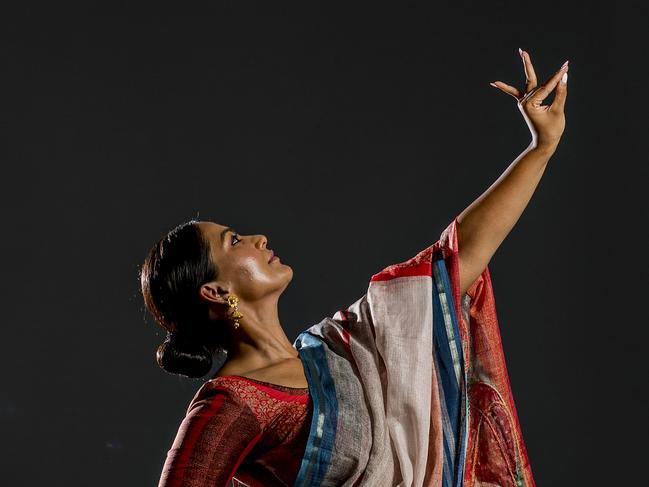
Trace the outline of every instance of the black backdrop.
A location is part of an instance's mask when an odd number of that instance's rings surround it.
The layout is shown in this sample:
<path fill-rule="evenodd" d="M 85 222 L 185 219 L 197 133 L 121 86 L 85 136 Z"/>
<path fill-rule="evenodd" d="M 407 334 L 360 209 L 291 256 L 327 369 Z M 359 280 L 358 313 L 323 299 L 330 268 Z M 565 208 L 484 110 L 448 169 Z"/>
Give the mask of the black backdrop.
<path fill-rule="evenodd" d="M 243 233 L 266 233 L 269 245 L 295 273 L 280 303 L 280 316 L 291 341 L 303 329 L 356 300 L 365 291 L 370 274 L 408 258 L 435 241 L 451 219 L 483 192 L 530 142 L 529 132 L 512 98 L 487 84 L 497 79 L 522 87 L 525 79 L 517 47 L 529 50 L 541 81 L 570 59 L 566 132 L 529 206 L 490 263 L 502 336 L 513 391 L 535 479 L 540 486 L 635 484 L 640 440 L 646 433 L 642 352 L 647 336 L 643 294 L 647 289 L 646 47 L 640 2 L 545 4 L 502 1 L 465 3 L 393 2 L 391 6 L 302 2 L 215 2 L 201 10 L 112 2 L 110 8 L 48 6 L 1 14 L 2 90 L 1 288 L 3 321 L 0 404 L 0 468 L 3 486 L 156 485 L 166 453 L 191 397 L 202 382 L 167 375 L 155 365 L 154 352 L 164 335 L 144 312 L 136 274 L 147 250 L 162 233 L 193 216 L 233 226 Z"/>

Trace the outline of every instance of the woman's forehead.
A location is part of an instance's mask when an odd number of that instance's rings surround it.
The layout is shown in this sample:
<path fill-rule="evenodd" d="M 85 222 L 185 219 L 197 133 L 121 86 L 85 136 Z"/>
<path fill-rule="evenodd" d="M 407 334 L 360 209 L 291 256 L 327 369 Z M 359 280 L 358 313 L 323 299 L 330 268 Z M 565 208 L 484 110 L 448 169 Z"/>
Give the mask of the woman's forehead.
<path fill-rule="evenodd" d="M 229 227 L 214 222 L 208 221 L 202 221 L 197 223 L 201 230 L 206 237 L 211 240 L 220 240 L 229 228 Z"/>

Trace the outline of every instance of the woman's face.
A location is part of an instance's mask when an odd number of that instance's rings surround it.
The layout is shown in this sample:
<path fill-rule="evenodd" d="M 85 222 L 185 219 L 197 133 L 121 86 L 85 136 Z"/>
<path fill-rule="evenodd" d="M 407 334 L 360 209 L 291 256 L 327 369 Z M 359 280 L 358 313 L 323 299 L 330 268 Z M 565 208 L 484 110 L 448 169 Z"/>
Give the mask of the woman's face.
<path fill-rule="evenodd" d="M 210 242 L 212 259 L 219 269 L 219 275 L 216 282 L 230 293 L 237 295 L 240 299 L 250 303 L 254 302 L 274 294 L 279 296 L 288 285 L 294 275 L 291 267 L 281 262 L 276 255 L 270 262 L 273 252 L 266 248 L 268 239 L 263 235 L 240 235 L 234 229 L 215 223 L 206 221 L 197 223 L 203 234 Z"/>

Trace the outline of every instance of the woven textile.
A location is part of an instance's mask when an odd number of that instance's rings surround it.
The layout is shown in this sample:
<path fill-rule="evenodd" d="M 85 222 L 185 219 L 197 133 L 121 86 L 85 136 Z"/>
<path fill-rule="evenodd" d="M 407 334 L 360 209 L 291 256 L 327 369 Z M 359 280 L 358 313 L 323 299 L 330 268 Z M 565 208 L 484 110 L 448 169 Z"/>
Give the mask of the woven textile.
<path fill-rule="evenodd" d="M 300 467 L 300 458 L 304 451 L 310 423 L 311 406 L 307 389 L 286 387 L 240 376 L 220 376 L 205 382 L 198 390 L 189 405 L 167 456 L 159 482 L 159 487 L 223 487 L 227 486 L 274 487 L 291 486 Z"/>
<path fill-rule="evenodd" d="M 474 281 L 464 296 L 460 296 L 457 221 L 456 217 L 444 231 L 439 240 L 407 261 L 390 266 L 371 277 L 366 294 L 351 305 L 305 330 L 294 341 L 304 366 L 313 406 L 309 437 L 294 486 L 505 487 L 534 487 L 534 483 L 509 383 L 498 325 L 494 298 L 488 268 Z"/>

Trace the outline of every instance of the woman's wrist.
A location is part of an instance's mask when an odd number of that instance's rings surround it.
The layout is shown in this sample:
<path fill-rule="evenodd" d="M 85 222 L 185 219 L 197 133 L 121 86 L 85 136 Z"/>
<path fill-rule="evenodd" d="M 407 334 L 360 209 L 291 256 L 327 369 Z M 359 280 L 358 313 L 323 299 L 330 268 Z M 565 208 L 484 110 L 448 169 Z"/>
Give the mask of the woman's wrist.
<path fill-rule="evenodd" d="M 542 141 L 544 142 L 534 141 L 530 144 L 529 149 L 535 151 L 535 152 L 544 154 L 551 155 L 555 152 L 558 146 L 559 141 L 554 142 Z"/>

